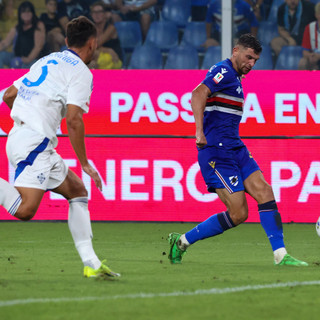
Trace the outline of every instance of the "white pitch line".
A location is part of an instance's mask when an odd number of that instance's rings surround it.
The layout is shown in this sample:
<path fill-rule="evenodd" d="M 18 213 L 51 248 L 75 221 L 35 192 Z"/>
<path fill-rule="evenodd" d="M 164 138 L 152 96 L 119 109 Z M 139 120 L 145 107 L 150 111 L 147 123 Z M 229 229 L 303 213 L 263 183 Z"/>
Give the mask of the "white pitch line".
<path fill-rule="evenodd" d="M 0 301 L 0 307 L 13 306 L 29 304 L 57 303 L 74 302 L 78 302 L 106 300 L 131 299 L 139 299 L 165 297 L 193 296 L 200 295 L 217 295 L 247 291 L 254 291 L 266 289 L 271 289 L 292 287 L 307 286 L 320 285 L 320 280 L 316 280 L 314 281 L 291 282 L 281 283 L 275 283 L 260 285 L 251 285 L 238 287 L 218 288 L 205 289 L 201 289 L 194 291 L 180 291 L 164 293 L 138 293 L 122 295 L 107 296 L 101 297 L 82 297 L 70 298 L 66 297 L 62 298 L 43 298 L 45 299 L 35 298 L 14 300 Z"/>

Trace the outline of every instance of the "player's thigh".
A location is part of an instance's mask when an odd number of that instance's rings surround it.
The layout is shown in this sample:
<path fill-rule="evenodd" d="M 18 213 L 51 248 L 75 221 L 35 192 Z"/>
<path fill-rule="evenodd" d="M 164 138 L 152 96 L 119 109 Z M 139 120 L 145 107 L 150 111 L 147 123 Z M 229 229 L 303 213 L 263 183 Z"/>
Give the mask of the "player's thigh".
<path fill-rule="evenodd" d="M 72 170 L 68 169 L 67 175 L 66 176 L 63 182 L 57 187 L 52 190 L 54 192 L 60 194 L 69 200 L 78 197 L 85 197 L 87 196 L 87 192 L 84 185 L 82 181 Z"/>
<path fill-rule="evenodd" d="M 33 218 L 37 211 L 42 199 L 45 192 L 45 191 L 41 189 L 22 187 L 16 187 L 16 188 L 19 192 L 21 196 L 21 203 L 17 210 L 16 214 L 15 212 L 15 217 L 22 220 L 29 220 Z"/>
<path fill-rule="evenodd" d="M 246 192 L 251 196 L 260 204 L 268 202 L 274 200 L 274 196 L 272 188 L 266 181 L 261 171 L 259 170 L 254 172 L 249 176 L 249 177 L 244 180 L 244 184 Z"/>

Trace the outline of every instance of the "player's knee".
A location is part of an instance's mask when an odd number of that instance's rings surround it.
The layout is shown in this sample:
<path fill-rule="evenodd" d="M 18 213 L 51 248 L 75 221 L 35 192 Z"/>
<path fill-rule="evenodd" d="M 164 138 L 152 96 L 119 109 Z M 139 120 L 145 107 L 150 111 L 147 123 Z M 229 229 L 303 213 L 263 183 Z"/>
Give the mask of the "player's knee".
<path fill-rule="evenodd" d="M 19 219 L 24 221 L 28 221 L 32 219 L 36 213 L 37 209 L 33 208 L 34 207 L 24 205 L 20 205 L 20 206 L 17 211 L 15 215 L 15 217 Z"/>
<path fill-rule="evenodd" d="M 245 205 L 242 206 L 237 208 L 233 210 L 228 209 L 229 214 L 232 220 L 235 225 L 238 225 L 246 221 L 248 217 L 248 207 Z"/>
<path fill-rule="evenodd" d="M 76 182 L 72 185 L 72 191 L 73 197 L 87 197 L 88 195 L 88 193 L 82 181 L 80 180 Z"/>

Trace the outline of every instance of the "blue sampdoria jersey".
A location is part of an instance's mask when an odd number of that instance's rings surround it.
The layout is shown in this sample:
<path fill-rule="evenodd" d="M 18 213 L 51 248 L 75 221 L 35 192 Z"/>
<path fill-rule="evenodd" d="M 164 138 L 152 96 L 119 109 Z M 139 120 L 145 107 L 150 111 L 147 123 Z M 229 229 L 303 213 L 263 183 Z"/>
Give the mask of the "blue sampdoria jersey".
<path fill-rule="evenodd" d="M 204 133 L 207 139 L 208 147 L 212 146 L 223 147 L 227 149 L 233 149 L 244 145 L 239 136 L 239 126 L 243 111 L 243 105 L 244 99 L 243 90 L 240 77 L 233 67 L 231 62 L 228 58 L 211 67 L 207 74 L 205 79 L 202 83 L 206 85 L 211 91 L 211 95 L 208 97 L 204 114 Z"/>

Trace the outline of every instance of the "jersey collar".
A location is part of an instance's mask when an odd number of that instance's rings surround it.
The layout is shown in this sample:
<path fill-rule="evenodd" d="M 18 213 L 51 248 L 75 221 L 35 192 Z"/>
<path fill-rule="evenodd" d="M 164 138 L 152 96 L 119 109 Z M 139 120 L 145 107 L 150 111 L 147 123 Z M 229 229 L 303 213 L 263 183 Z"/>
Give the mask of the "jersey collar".
<path fill-rule="evenodd" d="M 71 49 L 67 48 L 69 49 L 66 50 L 72 53 L 78 57 L 80 58 L 80 57 L 76 52 Z"/>

